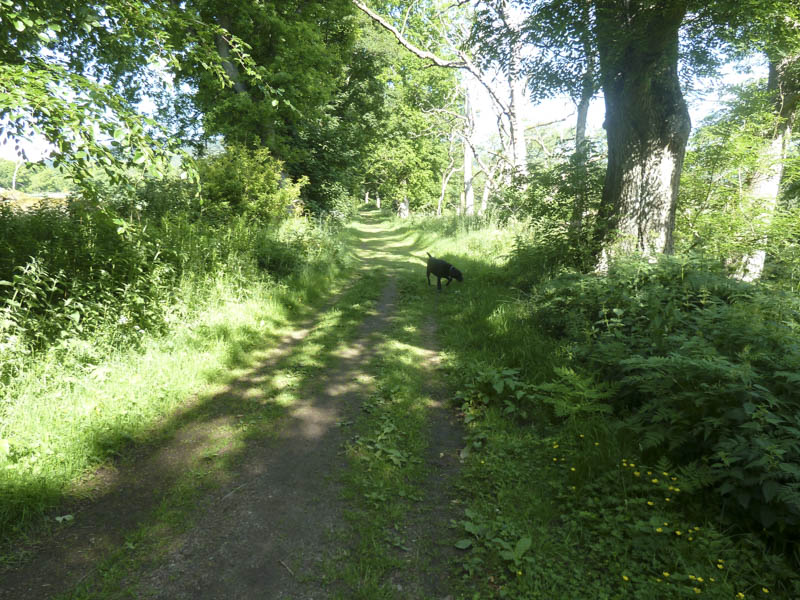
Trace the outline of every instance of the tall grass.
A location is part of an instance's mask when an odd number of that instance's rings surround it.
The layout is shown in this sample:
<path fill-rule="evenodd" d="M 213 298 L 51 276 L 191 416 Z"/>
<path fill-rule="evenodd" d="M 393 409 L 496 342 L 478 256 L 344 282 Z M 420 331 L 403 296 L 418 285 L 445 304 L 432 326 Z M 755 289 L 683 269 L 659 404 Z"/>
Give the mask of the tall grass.
<path fill-rule="evenodd" d="M 338 229 L 299 216 L 276 222 L 261 222 L 233 213 L 210 220 L 184 204 L 175 203 L 170 210 L 115 205 L 109 200 L 103 203 L 71 202 L 66 209 L 42 208 L 25 212 L 0 209 L 0 237 L 4 245 L 0 260 L 0 539 L 6 540 L 27 529 L 67 496 L 84 493 L 79 483 L 86 474 L 133 443 L 144 442 L 157 433 L 157 424 L 191 395 L 233 366 L 254 347 L 268 343 L 304 306 L 327 294 L 347 257 Z"/>

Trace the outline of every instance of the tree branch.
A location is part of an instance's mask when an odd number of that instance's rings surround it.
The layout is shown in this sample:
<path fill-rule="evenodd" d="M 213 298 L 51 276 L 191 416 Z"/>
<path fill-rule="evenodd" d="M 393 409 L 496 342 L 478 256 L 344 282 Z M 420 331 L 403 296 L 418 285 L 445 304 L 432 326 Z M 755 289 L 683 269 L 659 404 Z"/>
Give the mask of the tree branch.
<path fill-rule="evenodd" d="M 388 31 L 392 33 L 402 46 L 420 58 L 427 60 L 440 67 L 464 69 L 473 75 L 477 80 L 488 92 L 498 107 L 504 112 L 508 112 L 506 105 L 499 98 L 493 89 L 488 83 L 479 69 L 462 50 L 456 48 L 455 44 L 451 43 L 460 60 L 450 60 L 444 59 L 431 52 L 421 49 L 409 41 L 397 28 L 367 7 L 361 0 L 352 0 L 355 5 L 374 21 Z"/>
<path fill-rule="evenodd" d="M 432 53 L 419 48 L 407 40 L 400 31 L 387 21 L 367 7 L 364 3 L 358 0 L 353 0 L 354 4 L 374 21 L 393 34 L 400 44 L 415 55 L 425 60 L 429 60 L 438 66 L 452 68 L 467 68 L 463 60 L 457 61 L 443 59 Z"/>

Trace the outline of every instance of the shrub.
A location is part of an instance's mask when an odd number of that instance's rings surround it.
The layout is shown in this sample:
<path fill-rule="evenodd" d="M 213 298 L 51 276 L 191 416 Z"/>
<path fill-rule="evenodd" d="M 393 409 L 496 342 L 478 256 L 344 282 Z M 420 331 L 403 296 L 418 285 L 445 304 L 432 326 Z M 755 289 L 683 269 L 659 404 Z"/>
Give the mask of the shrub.
<path fill-rule="evenodd" d="M 800 381 L 799 307 L 796 299 L 728 278 L 720 266 L 693 259 L 663 258 L 656 264 L 631 259 L 613 265 L 606 276 L 593 275 L 560 277 L 534 291 L 531 301 L 533 318 L 552 336 L 569 341 L 576 369 L 592 375 L 600 384 L 613 385 L 616 391 L 607 402 L 620 422 L 620 431 L 629 433 L 651 464 L 664 457 L 677 466 L 708 465 L 715 474 L 714 487 L 729 515 L 745 513 L 760 527 L 770 528 L 774 535 L 790 535 L 800 522 L 800 400 L 795 392 Z"/>
<path fill-rule="evenodd" d="M 199 162 L 199 170 L 205 212 L 223 219 L 227 213 L 242 214 L 256 221 L 267 222 L 279 221 L 297 212 L 301 187 L 306 183 L 305 178 L 294 184 L 283 175 L 283 164 L 271 157 L 268 150 L 264 148 L 252 150 L 239 146 L 231 146 L 224 152 L 204 159 Z"/>
<path fill-rule="evenodd" d="M 342 252 L 342 247 L 336 236 L 321 227 L 315 225 L 308 219 L 299 218 L 285 222 L 276 228 L 262 228 L 256 233 L 252 250 L 259 267 L 279 278 L 287 277 L 304 267 L 314 263 L 323 258 L 327 260 L 339 258 Z"/>

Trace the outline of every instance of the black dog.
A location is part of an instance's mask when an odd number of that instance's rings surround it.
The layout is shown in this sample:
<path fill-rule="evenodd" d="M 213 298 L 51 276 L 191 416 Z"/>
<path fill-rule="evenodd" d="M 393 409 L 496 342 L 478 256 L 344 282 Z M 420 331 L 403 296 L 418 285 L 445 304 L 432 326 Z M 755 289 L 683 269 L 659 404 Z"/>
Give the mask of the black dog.
<path fill-rule="evenodd" d="M 446 277 L 448 287 L 453 278 L 461 282 L 463 281 L 463 275 L 459 270 L 446 261 L 432 257 L 428 252 L 427 270 L 426 277 L 430 286 L 430 273 L 434 274 L 437 278 L 437 287 L 441 292 L 441 279 Z"/>

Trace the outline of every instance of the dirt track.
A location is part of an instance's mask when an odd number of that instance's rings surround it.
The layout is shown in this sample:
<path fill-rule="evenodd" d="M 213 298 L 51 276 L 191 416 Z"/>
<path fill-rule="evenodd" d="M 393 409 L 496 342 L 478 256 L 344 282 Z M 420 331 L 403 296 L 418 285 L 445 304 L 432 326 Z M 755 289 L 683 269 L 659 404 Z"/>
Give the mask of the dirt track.
<path fill-rule="evenodd" d="M 397 268 L 409 267 L 409 249 L 390 236 L 375 221 L 360 227 L 359 261 L 382 288 L 372 313 L 360 324 L 353 339 L 337 348 L 329 365 L 302 384 L 301 398 L 279 420 L 272 436 L 248 444 L 237 458 L 235 470 L 211 489 L 199 503 L 190 527 L 176 534 L 167 530 L 166 550 L 155 559 L 139 561 L 137 571 L 125 576 L 126 597 L 175 599 L 328 598 L 334 593 L 320 577 L 324 561 L 339 555 L 337 545 L 347 536 L 339 474 L 348 467 L 341 450 L 348 431 L 339 424 L 349 422 L 372 391 L 371 376 L 364 370 L 377 353 L 379 339 L 390 327 L 397 303 Z M 126 536 L 159 505 L 161 493 L 173 485 L 187 465 L 214 445 L 227 451 L 215 436 L 239 417 L 231 408 L 243 399 L 261 395 L 277 366 L 288 359 L 316 325 L 312 317 L 265 354 L 259 364 L 214 397 L 201 412 L 189 403 L 182 417 L 186 423 L 171 440 L 119 468 L 109 480 L 107 493 L 81 508 L 76 524 L 49 540 L 21 568 L 0 574 L 0 598 L 27 599 L 49 598 L 81 584 L 89 589 L 100 562 L 126 543 Z M 412 512 L 406 525 L 412 543 L 426 547 L 421 538 L 436 538 L 439 525 L 448 522 L 449 485 L 457 468 L 456 455 L 461 443 L 459 432 L 447 410 L 438 403 L 430 410 L 431 440 L 424 460 L 429 467 L 425 498 Z M 426 574 L 400 573 L 393 578 L 403 598 L 446 598 L 446 583 L 440 571 L 447 566 L 434 555 L 433 566 Z M 433 370 L 437 362 L 435 323 L 429 319 L 424 324 L 428 363 Z M 444 392 L 431 382 L 430 395 L 440 398 Z M 336 297 L 326 307 L 335 307 Z"/>

